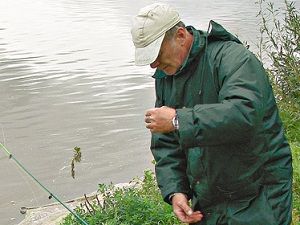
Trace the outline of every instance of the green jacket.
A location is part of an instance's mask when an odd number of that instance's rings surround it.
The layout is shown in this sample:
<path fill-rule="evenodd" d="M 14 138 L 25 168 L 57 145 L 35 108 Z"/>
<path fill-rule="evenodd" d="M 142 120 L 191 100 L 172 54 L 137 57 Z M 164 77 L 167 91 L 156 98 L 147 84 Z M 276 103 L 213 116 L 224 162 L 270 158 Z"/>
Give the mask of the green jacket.
<path fill-rule="evenodd" d="M 192 27 L 187 27 L 194 37 L 194 41 L 187 60 L 179 71 L 173 76 L 168 76 L 158 69 L 154 74 L 156 91 L 156 107 L 167 106 L 177 109 L 179 124 L 179 131 L 166 134 L 152 134 L 151 149 L 156 162 L 156 174 L 159 187 L 165 201 L 169 202 L 168 198 L 171 193 L 182 192 L 193 198 L 193 206 L 198 204 L 201 209 L 208 208 L 213 205 L 228 199 L 241 199 L 259 192 L 262 187 L 267 186 L 275 189 L 270 195 L 270 203 L 281 207 L 290 209 L 291 199 L 291 183 L 292 170 L 290 149 L 283 132 L 283 128 L 270 84 L 264 68 L 254 55 L 244 47 L 238 39 L 229 33 L 220 24 L 210 21 L 211 29 L 208 33 L 196 30 Z M 288 194 L 287 198 L 279 199 L 278 194 Z M 283 183 L 288 185 L 283 188 L 277 185 Z"/>

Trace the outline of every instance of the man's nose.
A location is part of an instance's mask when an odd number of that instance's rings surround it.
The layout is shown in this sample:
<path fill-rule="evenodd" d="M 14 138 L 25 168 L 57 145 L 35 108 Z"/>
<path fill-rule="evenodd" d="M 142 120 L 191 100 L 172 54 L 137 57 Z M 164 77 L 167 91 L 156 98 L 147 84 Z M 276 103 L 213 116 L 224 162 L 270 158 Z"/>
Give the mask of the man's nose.
<path fill-rule="evenodd" d="M 158 67 L 159 63 L 158 59 L 155 60 L 155 61 L 150 64 L 150 67 L 153 69 Z"/>

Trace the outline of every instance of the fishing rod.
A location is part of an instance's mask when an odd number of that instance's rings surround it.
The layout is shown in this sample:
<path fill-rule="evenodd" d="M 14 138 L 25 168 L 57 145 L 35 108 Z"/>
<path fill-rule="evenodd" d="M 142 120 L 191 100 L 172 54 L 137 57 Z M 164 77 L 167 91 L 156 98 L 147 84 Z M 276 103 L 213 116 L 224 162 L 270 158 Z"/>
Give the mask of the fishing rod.
<path fill-rule="evenodd" d="M 13 159 L 24 172 L 26 173 L 37 183 L 49 194 L 49 199 L 53 197 L 53 198 L 57 200 L 58 204 L 59 203 L 71 213 L 80 223 L 80 224 L 85 225 L 90 225 L 80 217 L 77 213 L 73 211 L 65 204 L 55 195 L 51 192 L 39 181 L 20 163 L 6 147 L 0 142 L 0 146 L 8 156 L 10 158 L 8 159 Z"/>

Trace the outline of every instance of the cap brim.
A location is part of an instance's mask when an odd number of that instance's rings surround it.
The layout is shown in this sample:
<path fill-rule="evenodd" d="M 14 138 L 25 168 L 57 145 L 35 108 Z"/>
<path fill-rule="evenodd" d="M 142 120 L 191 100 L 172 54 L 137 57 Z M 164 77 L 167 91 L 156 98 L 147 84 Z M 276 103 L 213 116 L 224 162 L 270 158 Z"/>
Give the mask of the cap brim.
<path fill-rule="evenodd" d="M 147 46 L 142 48 L 135 48 L 135 64 L 138 66 L 149 65 L 155 61 L 155 60 L 158 56 L 160 49 L 162 43 L 164 38 L 165 34 L 164 34 L 158 38 Z"/>

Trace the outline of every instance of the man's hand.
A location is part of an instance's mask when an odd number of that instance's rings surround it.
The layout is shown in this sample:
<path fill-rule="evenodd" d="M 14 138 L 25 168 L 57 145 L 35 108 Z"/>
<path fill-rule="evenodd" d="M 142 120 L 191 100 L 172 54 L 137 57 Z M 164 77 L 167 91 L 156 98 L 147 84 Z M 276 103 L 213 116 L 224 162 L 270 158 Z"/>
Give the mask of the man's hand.
<path fill-rule="evenodd" d="M 200 211 L 196 211 L 194 212 L 190 207 L 188 203 L 188 200 L 185 194 L 181 193 L 177 193 L 172 197 L 172 201 L 173 211 L 174 213 L 181 222 L 186 223 L 195 223 L 201 221 L 203 217 L 202 213 Z"/>
<path fill-rule="evenodd" d="M 151 132 L 156 133 L 158 132 L 163 133 L 167 133 L 175 130 L 175 129 L 172 123 L 172 119 L 175 117 L 176 111 L 175 109 L 169 107 L 163 106 L 159 108 L 153 108 L 146 111 L 145 116 L 146 128 L 150 129 Z"/>

